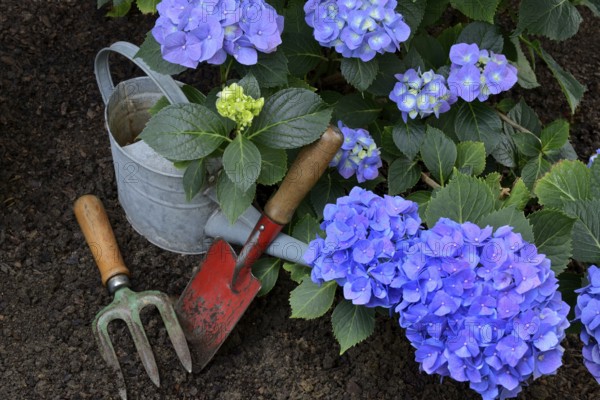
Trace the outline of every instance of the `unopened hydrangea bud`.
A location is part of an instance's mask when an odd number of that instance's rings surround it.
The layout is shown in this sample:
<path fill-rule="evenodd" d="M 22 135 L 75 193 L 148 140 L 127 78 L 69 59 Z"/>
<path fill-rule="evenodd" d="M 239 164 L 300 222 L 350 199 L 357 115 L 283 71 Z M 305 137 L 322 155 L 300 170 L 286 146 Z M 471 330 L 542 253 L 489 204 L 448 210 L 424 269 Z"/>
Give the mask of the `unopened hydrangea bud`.
<path fill-rule="evenodd" d="M 255 99 L 248 95 L 244 94 L 244 88 L 234 83 L 225 88 L 217 94 L 216 108 L 219 114 L 236 122 L 239 129 L 243 129 L 251 124 L 254 117 L 259 114 L 264 104 L 264 98 Z"/>

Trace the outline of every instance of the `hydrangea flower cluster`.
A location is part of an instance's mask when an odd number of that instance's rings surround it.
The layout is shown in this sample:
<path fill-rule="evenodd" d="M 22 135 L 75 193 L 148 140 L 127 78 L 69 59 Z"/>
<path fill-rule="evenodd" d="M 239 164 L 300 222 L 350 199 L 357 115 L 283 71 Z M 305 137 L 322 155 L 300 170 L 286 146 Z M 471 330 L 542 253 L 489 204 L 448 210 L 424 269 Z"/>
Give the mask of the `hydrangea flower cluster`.
<path fill-rule="evenodd" d="M 341 147 L 330 163 L 330 167 L 337 167 L 340 174 L 347 179 L 355 174 L 359 183 L 374 179 L 378 176 L 378 169 L 382 166 L 382 162 L 379 149 L 368 131 L 361 129 L 352 129 L 343 125 L 341 121 L 338 121 L 338 126 L 344 136 L 344 141 Z"/>
<path fill-rule="evenodd" d="M 304 7 L 306 23 L 314 29 L 314 37 L 323 47 L 334 47 L 337 52 L 348 58 L 350 57 L 359 58 L 365 62 L 374 58 L 377 53 L 394 52 L 400 49 L 400 43 L 405 42 L 410 35 L 411 29 L 405 22 L 403 16 L 395 11 L 397 0 L 308 0 Z"/>
<path fill-rule="evenodd" d="M 398 196 L 379 196 L 370 191 L 355 186 L 348 195 L 337 199 L 336 204 L 327 204 L 324 210 L 324 220 L 321 225 L 326 234 L 326 239 L 319 238 L 312 240 L 303 259 L 312 267 L 311 278 L 317 284 L 334 280 L 343 288 L 344 297 L 354 304 L 370 307 L 380 306 L 389 308 L 400 302 L 400 291 L 391 285 L 399 271 L 400 261 L 404 255 L 404 250 L 409 247 L 406 243 L 412 241 L 419 230 L 421 222 L 418 213 L 418 204 Z"/>
<path fill-rule="evenodd" d="M 594 265 L 588 268 L 588 275 L 589 285 L 577 290 L 578 296 L 575 311 L 576 319 L 581 321 L 584 327 L 580 333 L 580 337 L 584 345 L 583 349 L 584 363 L 599 384 L 600 382 L 600 348 L 599 344 L 600 340 L 600 269 Z"/>
<path fill-rule="evenodd" d="M 600 149 L 597 149 L 595 154 L 594 154 L 589 158 L 588 165 L 587 163 L 588 168 L 592 168 L 591 167 L 594 161 L 598 156 L 600 153 Z"/>
<path fill-rule="evenodd" d="M 266 53 L 274 52 L 281 41 L 281 35 L 283 28 L 283 17 L 277 14 L 274 8 L 262 0 L 163 0 L 156 6 L 159 16 L 152 31 L 153 36 L 160 45 L 163 58 L 170 62 L 195 69 L 200 62 L 220 65 L 226 60 L 227 54 L 232 55 L 241 64 L 252 65 L 257 63 L 257 50 Z"/>
<path fill-rule="evenodd" d="M 251 96 L 244 94 L 244 88 L 234 83 L 225 88 L 217 94 L 216 108 L 219 114 L 236 122 L 239 129 L 242 129 L 250 125 L 254 117 L 260 113 L 264 104 L 264 98 L 254 99 Z"/>
<path fill-rule="evenodd" d="M 509 63 L 504 55 L 481 49 L 475 44 L 460 43 L 452 46 L 450 52 L 451 67 L 449 76 L 447 81 L 453 96 L 461 98 L 470 103 L 476 99 L 480 101 L 486 101 L 490 95 L 509 90 L 517 81 L 517 69 Z"/>
<path fill-rule="evenodd" d="M 456 97 L 451 96 L 451 92 L 447 89 L 445 78 L 441 75 L 435 74 L 433 70 L 422 73 L 413 69 L 409 69 L 403 74 L 396 74 L 395 76 L 398 81 L 388 97 L 397 104 L 398 108 L 402 113 L 402 118 L 406 124 L 408 117 L 414 120 L 418 114 L 422 118 L 433 114 L 437 117 L 450 109 L 450 105 L 456 101 Z"/>
<path fill-rule="evenodd" d="M 553 374 L 562 363 L 563 348 L 559 345 L 569 324 L 567 317 L 569 307 L 561 298 L 556 278 L 548 259 L 509 226 L 504 226 L 494 230 L 488 226 L 483 229 L 470 222 L 460 224 L 442 217 L 432 229 L 423 231 L 414 245 L 410 248 L 393 285 L 402 288 L 402 300 L 396 308 L 400 315 L 399 321 L 416 351 L 416 359 L 424 371 L 451 377 L 458 381 L 469 381 L 471 388 L 487 399 L 514 397 L 521 389 L 521 383 L 544 374 Z"/>

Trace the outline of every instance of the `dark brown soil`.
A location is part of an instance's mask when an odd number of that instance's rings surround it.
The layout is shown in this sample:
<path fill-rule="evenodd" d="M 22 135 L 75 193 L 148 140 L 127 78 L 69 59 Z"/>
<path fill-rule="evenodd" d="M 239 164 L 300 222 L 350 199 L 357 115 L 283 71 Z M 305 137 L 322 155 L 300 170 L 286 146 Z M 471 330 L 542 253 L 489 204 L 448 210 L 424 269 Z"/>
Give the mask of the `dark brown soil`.
<path fill-rule="evenodd" d="M 177 255 L 155 248 L 131 229 L 118 203 L 112 161 L 103 120 L 103 105 L 93 76 L 93 59 L 99 49 L 121 39 L 140 44 L 154 19 L 136 14 L 117 20 L 106 19 L 103 11 L 95 10 L 95 0 L 3 0 L 0 4 L 0 399 L 101 399 L 118 398 L 111 371 L 106 368 L 92 337 L 90 324 L 95 314 L 111 300 L 100 284 L 95 266 L 72 213 L 73 200 L 84 193 L 98 194 L 107 209 L 127 264 L 132 267 L 134 289 L 158 289 L 175 296 L 182 291 L 201 257 Z M 420 373 L 411 349 L 395 321 L 381 317 L 374 336 L 341 356 L 327 318 L 310 321 L 289 319 L 288 293 L 295 285 L 282 273 L 275 291 L 253 303 L 229 339 L 205 370 L 188 375 L 178 362 L 155 311 L 145 312 L 146 328 L 158 362 L 162 384 L 160 388 L 154 387 L 145 373 L 123 324 L 115 324 L 111 330 L 127 383 L 130 399 L 473 399 L 479 398 L 463 384 Z M 598 112 L 600 76 L 599 20 L 584 12 L 586 20 L 579 34 L 569 41 L 547 46 L 548 51 L 589 88 L 576 116 L 569 118 L 567 103 L 543 66 L 539 66 L 544 88 L 525 94 L 546 122 L 559 116 L 571 119 L 574 146 L 584 159 L 600 144 L 600 116 Z M 583 367 L 579 340 L 572 335 L 565 343 L 564 365 L 556 376 L 542 378 L 524 390 L 521 399 L 600 399 L 600 388 Z M 135 70 L 125 65 L 120 72 L 130 76 Z M 203 81 L 199 86 L 207 88 L 211 82 Z"/>

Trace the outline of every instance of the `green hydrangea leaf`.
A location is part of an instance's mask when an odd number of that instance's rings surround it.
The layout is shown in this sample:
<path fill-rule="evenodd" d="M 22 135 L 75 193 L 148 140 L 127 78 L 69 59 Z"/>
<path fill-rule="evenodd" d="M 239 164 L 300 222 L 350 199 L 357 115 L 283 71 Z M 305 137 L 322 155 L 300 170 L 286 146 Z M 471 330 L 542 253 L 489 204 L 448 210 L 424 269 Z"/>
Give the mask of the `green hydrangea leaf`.
<path fill-rule="evenodd" d="M 544 128 L 541 133 L 542 149 L 543 152 L 547 153 L 552 150 L 560 149 L 567 143 L 569 136 L 569 123 L 564 120 L 560 119 L 553 122 Z"/>
<path fill-rule="evenodd" d="M 583 19 L 573 4 L 568 0 L 522 0 L 519 8 L 517 29 L 519 34 L 526 30 L 532 34 L 545 36 L 553 40 L 564 40 L 569 38 L 576 34 Z"/>
<path fill-rule="evenodd" d="M 315 185 L 311 191 L 310 198 L 311 203 L 314 208 L 318 218 L 322 218 L 324 209 L 327 203 L 335 204 L 337 199 L 345 195 L 345 191 L 341 185 L 333 179 L 332 174 L 338 172 L 331 172 L 323 175 Z"/>
<path fill-rule="evenodd" d="M 261 154 L 256 145 L 239 133 L 233 141 L 228 144 L 223 153 L 223 168 L 231 180 L 242 192 L 246 192 L 256 181 L 260 173 L 261 167 Z"/>
<path fill-rule="evenodd" d="M 242 79 L 238 81 L 238 85 L 242 87 L 245 94 L 253 98 L 253 99 L 257 99 L 261 97 L 261 93 L 259 84 L 257 80 L 251 72 L 246 74 Z"/>
<path fill-rule="evenodd" d="M 382 109 L 382 107 L 373 100 L 358 93 L 354 93 L 340 98 L 335 106 L 333 116 L 334 121 L 340 120 L 346 125 L 351 128 L 359 128 L 368 125 L 377 119 L 378 116 Z"/>
<path fill-rule="evenodd" d="M 498 6 L 501 0 L 451 0 L 452 6 L 460 11 L 471 19 L 493 23 L 494 17 Z"/>
<path fill-rule="evenodd" d="M 290 273 L 290 278 L 295 282 L 300 284 L 303 280 L 310 277 L 311 272 L 311 268 L 307 266 L 295 263 L 286 262 L 282 265 L 284 270 Z"/>
<path fill-rule="evenodd" d="M 579 261 L 591 263 L 600 263 L 600 215 L 598 211 L 600 208 L 600 200 L 596 199 L 592 200 L 571 202 L 565 205 L 565 210 L 568 215 L 576 218 L 572 236 L 573 244 L 573 257 Z"/>
<path fill-rule="evenodd" d="M 345 79 L 353 86 L 361 92 L 366 90 L 373 82 L 376 78 L 379 67 L 377 57 L 367 62 L 364 62 L 357 58 L 342 58 L 341 65 L 341 72 Z"/>
<path fill-rule="evenodd" d="M 458 137 L 461 141 L 469 141 L 482 142 L 485 144 L 486 154 L 491 154 L 499 143 L 502 130 L 502 123 L 499 117 L 494 110 L 485 103 L 475 102 L 471 103 L 465 102 L 460 107 L 455 122 L 455 130 Z"/>
<path fill-rule="evenodd" d="M 332 306 L 337 286 L 337 282 L 333 281 L 325 282 L 320 286 L 316 284 L 309 279 L 304 279 L 300 285 L 291 292 L 289 300 L 292 311 L 291 318 L 315 319 L 324 315 Z"/>
<path fill-rule="evenodd" d="M 206 169 L 204 159 L 200 159 L 198 160 L 194 160 L 189 163 L 184 173 L 183 180 L 184 191 L 185 191 L 187 201 L 191 201 L 196 194 L 201 190 L 205 183 Z"/>
<path fill-rule="evenodd" d="M 571 236 L 575 219 L 557 210 L 545 209 L 534 213 L 529 216 L 529 220 L 532 226 L 538 253 L 546 255 L 552 261 L 552 269 L 558 274 L 563 271 L 566 267 L 572 254 L 572 245 Z M 528 255 L 522 253 L 525 257 Z"/>
<path fill-rule="evenodd" d="M 157 4 L 162 0 L 136 0 L 136 3 L 138 8 L 142 13 L 147 14 L 152 14 L 156 13 L 156 8 Z"/>
<path fill-rule="evenodd" d="M 421 169 L 417 161 L 411 160 L 402 157 L 397 159 L 389 166 L 388 175 L 388 193 L 391 195 L 397 195 L 411 188 L 419 181 L 421 174 Z"/>
<path fill-rule="evenodd" d="M 261 283 L 261 287 L 257 295 L 259 297 L 266 295 L 272 290 L 276 283 L 281 265 L 281 260 L 273 257 L 263 257 L 256 261 L 252 266 L 252 273 Z"/>
<path fill-rule="evenodd" d="M 514 183 L 509 196 L 503 203 L 503 207 L 509 207 L 513 206 L 519 210 L 523 210 L 531 198 L 531 193 L 521 178 L 518 178 Z"/>
<path fill-rule="evenodd" d="M 285 175 L 288 167 L 287 162 L 287 152 L 283 149 L 275 149 L 261 145 L 257 145 L 261 155 L 261 163 L 260 174 L 258 177 L 257 182 L 264 185 L 272 185 L 281 181 Z"/>
<path fill-rule="evenodd" d="M 541 178 L 544 174 L 550 170 L 551 164 L 545 159 L 544 159 L 541 154 L 539 156 L 531 159 L 526 163 L 521 172 L 521 177 L 527 188 L 532 191 L 537 180 Z"/>
<path fill-rule="evenodd" d="M 433 227 L 438 220 L 443 217 L 449 218 L 460 223 L 477 221 L 483 216 L 491 213 L 495 208 L 495 202 L 496 198 L 489 187 L 483 180 L 457 173 L 451 181 L 443 188 L 433 193 L 425 214 L 425 220 L 429 228 Z"/>
<path fill-rule="evenodd" d="M 456 166 L 460 172 L 476 176 L 481 174 L 484 170 L 486 165 L 486 156 L 484 143 L 478 142 L 465 141 L 458 144 L 457 147 L 457 153 Z"/>
<path fill-rule="evenodd" d="M 590 191 L 590 172 L 586 165 L 579 161 L 563 160 L 552 167 L 549 173 L 542 177 L 535 186 L 534 194 L 538 197 L 540 204 L 548 207 L 561 208 L 568 202 L 579 200 L 586 200 L 591 198 Z"/>
<path fill-rule="evenodd" d="M 407 123 L 401 120 L 396 123 L 392 128 L 392 135 L 395 146 L 401 152 L 409 159 L 414 159 L 417 154 L 418 154 L 426 135 L 426 125 L 419 121 L 409 119 Z"/>
<path fill-rule="evenodd" d="M 147 144 L 164 157 L 170 160 L 179 161 L 194 160 L 205 157 L 217 149 L 226 138 L 231 129 L 231 124 L 217 114 L 202 105 L 190 103 L 166 106 L 149 120 L 139 137 L 148 143 Z"/>
<path fill-rule="evenodd" d="M 239 71 L 241 76 L 244 76 L 251 72 L 257 80 L 261 88 L 269 88 L 281 86 L 287 84 L 287 78 L 289 73 L 288 66 L 288 60 L 283 51 L 276 51 L 276 52 L 265 54 L 267 53 L 258 52 L 258 59 L 256 64 L 248 66 L 240 64 L 236 64 L 236 70 Z"/>
<path fill-rule="evenodd" d="M 334 335 L 340 345 L 340 354 L 342 354 L 350 348 L 361 342 L 367 338 L 374 332 L 375 324 L 375 309 L 362 306 L 357 306 L 346 300 L 342 300 L 336 307 L 332 314 L 332 326 Z"/>
<path fill-rule="evenodd" d="M 313 240 L 318 236 L 323 237 L 323 231 L 321 230 L 319 221 L 310 215 L 304 215 L 294 226 L 292 236 L 297 239 L 305 243 L 309 243 Z"/>
<path fill-rule="evenodd" d="M 421 155 L 427 168 L 436 179 L 440 182 L 442 186 L 446 183 L 453 169 L 457 156 L 457 152 L 456 145 L 439 129 L 427 126 L 426 136 L 421 146 Z"/>
<path fill-rule="evenodd" d="M 319 96 L 309 90 L 296 88 L 291 88 L 278 91 L 267 99 L 261 112 L 254 120 L 247 133 L 248 137 L 256 142 L 272 148 L 287 149 L 301 147 L 318 139 L 328 126 L 331 116 L 331 109 L 326 106 Z"/>
<path fill-rule="evenodd" d="M 217 199 L 221 209 L 231 224 L 233 224 L 237 219 L 251 204 L 255 196 L 256 190 L 256 185 L 252 184 L 247 191 L 243 191 L 229 179 L 228 175 L 224 172 L 219 175 L 217 182 Z"/>
<path fill-rule="evenodd" d="M 321 48 L 318 43 L 314 39 L 311 34 L 288 32 L 283 32 L 281 48 L 288 60 L 288 65 L 289 71 L 292 75 L 303 78 L 308 73 L 314 69 L 320 62 L 327 59 L 321 53 Z M 288 21 L 286 18 L 286 31 L 288 26 Z"/>

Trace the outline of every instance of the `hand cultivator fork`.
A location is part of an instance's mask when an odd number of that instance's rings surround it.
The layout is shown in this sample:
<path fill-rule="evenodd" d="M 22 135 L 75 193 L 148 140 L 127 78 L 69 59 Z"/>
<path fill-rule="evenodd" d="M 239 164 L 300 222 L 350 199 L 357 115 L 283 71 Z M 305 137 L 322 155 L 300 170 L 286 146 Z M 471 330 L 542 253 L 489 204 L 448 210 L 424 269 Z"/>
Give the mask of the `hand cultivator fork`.
<path fill-rule="evenodd" d="M 187 371 L 191 373 L 191 358 L 187 343 L 170 300 L 167 295 L 158 291 L 146 291 L 137 293 L 129 289 L 129 271 L 124 263 L 106 213 L 102 204 L 96 196 L 84 195 L 76 201 L 74 207 L 75 214 L 101 274 L 103 284 L 114 297 L 113 302 L 98 313 L 92 325 L 93 332 L 103 357 L 118 375 L 118 389 L 122 399 L 127 399 L 124 377 L 108 332 L 108 324 L 115 319 L 121 319 L 127 324 L 139 355 L 146 371 L 154 384 L 160 386 L 158 370 L 153 353 L 143 327 L 139 314 L 145 306 L 154 305 L 158 310 L 163 320 L 170 339 L 182 364 Z"/>

